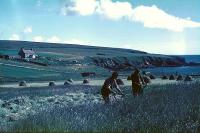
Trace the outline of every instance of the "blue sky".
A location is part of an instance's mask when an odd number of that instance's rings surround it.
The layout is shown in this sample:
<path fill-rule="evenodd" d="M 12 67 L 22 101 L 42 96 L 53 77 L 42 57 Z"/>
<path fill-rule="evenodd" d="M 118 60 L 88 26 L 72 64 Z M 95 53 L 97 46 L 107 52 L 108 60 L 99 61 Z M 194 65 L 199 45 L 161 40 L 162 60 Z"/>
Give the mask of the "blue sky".
<path fill-rule="evenodd" d="M 93 0 L 0 0 L 0 40 L 20 40 L 35 41 L 48 42 L 71 43 L 87 45 L 114 47 L 136 49 L 146 51 L 151 53 L 172 54 L 200 54 L 200 0 L 161 0 Z"/>

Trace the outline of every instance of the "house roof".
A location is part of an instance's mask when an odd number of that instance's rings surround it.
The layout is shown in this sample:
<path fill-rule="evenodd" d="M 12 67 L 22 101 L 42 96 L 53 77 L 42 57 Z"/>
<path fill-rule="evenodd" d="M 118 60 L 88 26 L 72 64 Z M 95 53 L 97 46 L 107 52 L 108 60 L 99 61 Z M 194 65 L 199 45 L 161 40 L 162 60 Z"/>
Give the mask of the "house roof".
<path fill-rule="evenodd" d="M 22 49 L 22 52 L 26 54 L 33 55 L 36 53 L 32 50 L 28 50 Z"/>

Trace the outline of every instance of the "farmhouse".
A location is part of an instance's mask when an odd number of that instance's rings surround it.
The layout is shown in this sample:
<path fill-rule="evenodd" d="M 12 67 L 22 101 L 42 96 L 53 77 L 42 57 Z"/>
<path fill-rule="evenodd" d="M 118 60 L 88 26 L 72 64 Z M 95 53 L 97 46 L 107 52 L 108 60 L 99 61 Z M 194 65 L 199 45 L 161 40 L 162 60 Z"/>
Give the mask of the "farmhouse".
<path fill-rule="evenodd" d="M 36 54 L 32 49 L 28 50 L 27 50 L 23 48 L 22 47 L 18 53 L 18 55 L 22 58 L 30 58 L 35 59 L 37 55 Z"/>

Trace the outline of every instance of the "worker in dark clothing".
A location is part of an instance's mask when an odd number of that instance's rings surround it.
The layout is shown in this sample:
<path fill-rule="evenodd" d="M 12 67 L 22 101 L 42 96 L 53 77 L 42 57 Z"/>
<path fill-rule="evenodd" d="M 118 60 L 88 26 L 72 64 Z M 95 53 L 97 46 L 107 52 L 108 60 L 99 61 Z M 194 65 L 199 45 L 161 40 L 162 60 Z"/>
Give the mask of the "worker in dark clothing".
<path fill-rule="evenodd" d="M 116 88 L 116 90 L 120 93 L 118 94 L 124 95 L 121 90 L 120 90 L 118 85 L 117 84 L 116 80 L 118 76 L 118 73 L 117 72 L 113 72 L 112 75 L 112 76 L 105 80 L 105 81 L 103 85 L 101 90 L 101 94 L 105 102 L 106 103 L 110 103 L 110 99 L 109 96 L 112 92 L 115 96 L 116 94 L 116 92 L 112 90 L 114 89 L 112 88 Z"/>
<path fill-rule="evenodd" d="M 138 95 L 143 93 L 142 85 L 145 85 L 145 83 L 140 73 L 139 69 L 136 68 L 134 72 L 133 72 L 131 76 L 132 86 L 132 91 L 133 95 L 137 96 Z"/>

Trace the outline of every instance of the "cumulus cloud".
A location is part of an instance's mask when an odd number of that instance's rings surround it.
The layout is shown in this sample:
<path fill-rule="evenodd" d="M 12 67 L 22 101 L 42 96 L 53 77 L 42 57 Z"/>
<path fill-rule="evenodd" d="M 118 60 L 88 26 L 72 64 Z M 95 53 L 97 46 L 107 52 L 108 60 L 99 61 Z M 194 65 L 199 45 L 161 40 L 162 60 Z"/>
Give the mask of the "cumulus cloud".
<path fill-rule="evenodd" d="M 52 36 L 52 37 L 46 40 L 46 42 L 55 43 L 60 43 L 61 42 L 60 38 L 56 36 Z"/>
<path fill-rule="evenodd" d="M 33 39 L 34 42 L 42 42 L 43 41 L 43 37 L 41 36 L 35 36 Z"/>
<path fill-rule="evenodd" d="M 27 27 L 24 29 L 24 33 L 32 33 L 32 27 Z"/>
<path fill-rule="evenodd" d="M 149 7 L 145 6 L 140 6 L 133 9 L 133 12 L 132 19 L 130 20 L 143 23 L 145 27 L 152 28 L 156 28 L 167 29 L 173 31 L 180 32 L 184 30 L 184 28 L 191 28 L 200 27 L 200 23 L 191 21 L 190 19 L 186 18 L 185 19 L 173 16 L 160 9 L 154 5 L 154 6 Z"/>
<path fill-rule="evenodd" d="M 11 40 L 20 40 L 20 36 L 17 34 L 12 34 L 10 38 L 8 39 Z"/>
<path fill-rule="evenodd" d="M 141 23 L 145 26 L 143 27 L 153 28 L 166 29 L 171 31 L 180 32 L 184 30 L 186 28 L 196 28 L 200 27 L 200 22 L 196 22 L 191 20 L 192 19 L 188 17 L 186 18 L 180 18 L 176 16 L 171 15 L 154 5 L 152 6 L 143 6 L 143 5 L 133 8 L 131 3 L 129 2 L 121 2 L 117 1 L 115 2 L 111 0 L 88 0 L 86 3 L 85 0 L 69 0 L 62 9 L 62 13 L 65 15 L 71 15 L 78 14 L 84 16 L 88 15 L 97 14 L 105 17 L 112 20 L 117 20 L 126 18 L 128 20 L 132 22 L 137 22 Z"/>
<path fill-rule="evenodd" d="M 132 13 L 132 5 L 128 2 L 113 2 L 110 0 L 101 0 L 98 7 L 96 11 L 98 12 L 96 13 L 98 13 L 105 16 L 110 19 L 116 20 L 126 17 L 128 18 L 131 17 Z"/>
<path fill-rule="evenodd" d="M 64 15 L 68 15 L 79 14 L 84 16 L 86 15 L 90 15 L 94 13 L 95 13 L 96 9 L 97 8 L 99 4 L 98 5 L 98 1 L 94 0 L 87 0 L 87 2 L 84 0 L 70 0 L 64 5 L 66 6 L 62 8 L 62 12 Z"/>

